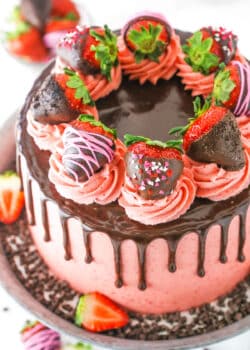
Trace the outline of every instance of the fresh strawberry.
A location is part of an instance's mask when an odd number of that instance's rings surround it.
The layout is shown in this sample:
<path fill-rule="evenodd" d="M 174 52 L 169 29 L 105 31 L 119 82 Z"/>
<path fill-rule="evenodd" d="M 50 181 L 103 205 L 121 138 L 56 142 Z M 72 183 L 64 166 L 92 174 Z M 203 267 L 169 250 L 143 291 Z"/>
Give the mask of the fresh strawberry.
<path fill-rule="evenodd" d="M 120 328 L 126 326 L 129 320 L 128 315 L 111 300 L 105 296 L 97 292 L 87 294 L 81 297 L 78 304 L 75 317 L 75 321 L 76 325 L 81 326 L 90 331 L 95 332 L 102 332 L 107 330 Z"/>
<path fill-rule="evenodd" d="M 157 62 L 159 61 L 159 57 L 164 53 L 170 40 L 171 32 L 170 26 L 162 19 L 154 16 L 143 15 L 134 19 L 126 25 L 124 32 L 124 40 L 127 46 L 130 50 L 134 52 L 136 62 L 139 63 L 144 59 L 148 59 Z"/>
<path fill-rule="evenodd" d="M 109 81 L 111 78 L 111 71 L 112 67 L 118 65 L 118 58 L 117 37 L 105 24 L 104 29 L 99 27 L 89 28 L 79 26 L 73 31 L 67 34 L 59 43 L 57 49 L 58 54 L 71 68 L 78 70 L 84 74 L 89 74 L 102 73 Z"/>
<path fill-rule="evenodd" d="M 51 15 L 53 17 L 66 17 L 69 19 L 74 20 L 78 20 L 80 17 L 79 13 L 74 3 L 70 0 L 52 0 L 52 4 Z"/>
<path fill-rule="evenodd" d="M 13 223 L 17 220 L 21 213 L 24 205 L 24 194 L 21 190 L 21 183 L 20 179 L 17 174 L 11 171 L 8 171 L 0 175 L 0 222 L 5 224 L 9 224 Z"/>
<path fill-rule="evenodd" d="M 240 134 L 235 117 L 229 110 L 223 107 L 212 105 L 210 101 L 206 100 L 202 108 L 200 97 L 197 97 L 194 102 L 195 117 L 189 119 L 189 125 L 182 127 L 177 127 L 170 130 L 170 134 L 177 133 L 181 134 L 183 137 L 183 148 L 190 158 L 196 161 L 208 163 L 215 163 L 225 169 L 234 171 L 242 168 L 245 164 L 245 158 Z"/>
<path fill-rule="evenodd" d="M 48 53 L 43 43 L 41 34 L 36 28 L 32 27 L 26 22 L 22 22 L 22 25 L 20 22 L 15 32 L 7 33 L 7 45 L 8 49 L 11 53 L 15 55 L 26 59 L 30 61 L 39 62 L 45 61 L 48 57 Z"/>
<path fill-rule="evenodd" d="M 51 8 L 51 0 L 21 0 L 20 9 L 22 15 L 26 20 L 29 23 L 41 31 L 43 31 L 45 23 L 49 16 Z"/>
<path fill-rule="evenodd" d="M 223 66 L 216 76 L 215 79 L 212 95 L 216 105 L 221 105 L 226 107 L 233 111 L 236 116 L 243 115 L 250 115 L 250 87 L 249 83 L 250 79 L 250 68 L 249 64 L 243 64 L 237 61 L 233 61 L 227 66 Z"/>
<path fill-rule="evenodd" d="M 73 29 L 79 21 L 67 19 L 61 18 L 63 19 L 55 19 L 51 18 L 47 23 L 45 28 L 45 32 L 47 33 L 61 31 L 69 31 Z"/>
<path fill-rule="evenodd" d="M 116 131 L 115 129 L 111 129 L 105 126 L 102 122 L 95 120 L 93 116 L 86 114 L 82 114 L 77 120 L 71 122 L 71 126 L 67 127 L 64 132 L 63 137 L 64 150 L 63 153 L 62 162 L 66 173 L 77 181 L 85 182 L 93 175 L 102 169 L 106 164 L 111 162 L 114 158 Z"/>
<path fill-rule="evenodd" d="M 203 28 L 196 32 L 187 40 L 187 44 L 182 46 L 183 51 L 186 55 L 185 60 L 189 65 L 191 65 L 194 71 L 198 71 L 206 75 L 217 70 L 222 62 L 228 64 L 234 57 L 236 52 L 237 46 L 237 37 L 231 32 L 226 31 L 224 28 L 220 27 L 219 30 L 214 29 L 211 27 L 206 27 L 208 28 Z"/>
<path fill-rule="evenodd" d="M 175 187 L 178 180 L 182 173 L 183 167 L 183 163 L 181 153 L 179 147 L 181 143 L 177 141 L 169 141 L 165 143 L 158 141 L 152 141 L 151 139 L 140 136 L 134 136 L 127 133 L 124 137 L 125 143 L 128 148 L 125 158 L 127 174 L 130 178 L 140 196 L 145 199 L 149 200 L 150 199 L 154 200 L 163 198 L 170 194 Z"/>

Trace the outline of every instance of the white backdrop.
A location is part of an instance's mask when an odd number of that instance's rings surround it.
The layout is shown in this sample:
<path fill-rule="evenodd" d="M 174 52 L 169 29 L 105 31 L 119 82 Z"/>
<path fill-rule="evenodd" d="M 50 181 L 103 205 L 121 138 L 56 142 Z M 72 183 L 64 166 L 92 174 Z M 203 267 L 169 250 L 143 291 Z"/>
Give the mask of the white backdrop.
<path fill-rule="evenodd" d="M 250 58 L 249 24 L 250 0 L 126 0 L 122 1 L 106 0 L 78 0 L 86 9 L 86 18 L 90 23 L 102 25 L 108 23 L 111 28 L 115 29 L 121 27 L 128 17 L 141 10 L 149 10 L 164 13 L 172 25 L 176 28 L 192 31 L 206 25 L 223 26 L 234 31 L 240 37 L 239 46 L 241 51 L 245 56 Z M 7 54 L 2 46 L 0 46 L 0 126 L 12 112 L 21 105 L 41 67 L 34 65 L 21 63 Z M 19 341 L 19 336 L 18 332 L 27 318 L 32 317 L 20 307 L 0 288 L 0 350 L 21 350 L 22 346 Z M 211 350 L 250 350 L 250 332 L 243 335 L 209 348 Z M 0 0 L 0 31 L 3 26 L 4 21 L 16 1 L 12 0 Z M 11 309 L 7 312 L 3 310 L 7 305 Z"/>

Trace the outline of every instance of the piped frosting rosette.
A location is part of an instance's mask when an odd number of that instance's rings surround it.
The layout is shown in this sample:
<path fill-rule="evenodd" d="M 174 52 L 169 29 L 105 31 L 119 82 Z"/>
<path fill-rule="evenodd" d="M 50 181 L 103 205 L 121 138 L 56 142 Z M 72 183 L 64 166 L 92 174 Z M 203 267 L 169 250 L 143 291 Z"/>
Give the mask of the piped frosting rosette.
<path fill-rule="evenodd" d="M 56 63 L 55 71 L 61 72 L 66 68 L 74 69 L 80 76 L 94 101 L 106 96 L 119 87 L 122 79 L 122 73 L 118 58 L 117 37 L 105 24 L 104 28 L 98 27 L 88 28 L 90 27 L 79 26 L 73 31 L 67 34 L 58 42 L 57 52 L 58 56 Z"/>
<path fill-rule="evenodd" d="M 241 169 L 237 171 L 227 171 L 220 167 L 215 163 L 208 164 L 194 161 L 186 156 L 186 161 L 192 169 L 194 180 L 197 186 L 197 197 L 207 198 L 213 201 L 220 201 L 225 200 L 238 194 L 248 187 L 250 184 L 250 155 L 246 148 L 245 150 L 245 158 L 246 162 L 245 166 Z"/>
<path fill-rule="evenodd" d="M 38 322 L 34 322 L 33 324 L 29 322 L 21 332 L 21 340 L 24 346 L 25 350 L 43 349 L 47 349 L 60 350 L 62 345 L 61 339 L 59 333 L 45 326 Z"/>
<path fill-rule="evenodd" d="M 176 73 L 177 69 L 176 65 L 177 57 L 180 52 L 180 42 L 179 38 L 175 33 L 166 20 L 165 17 L 160 14 L 148 12 L 143 12 L 128 22 L 123 29 L 118 41 L 119 53 L 119 60 L 124 74 L 129 75 L 129 79 L 134 80 L 139 80 L 140 84 L 144 84 L 146 81 L 150 81 L 152 84 L 156 84 L 159 79 L 163 79 L 168 80 Z"/>
<path fill-rule="evenodd" d="M 98 203 L 103 205 L 114 201 L 119 197 L 124 180 L 125 174 L 124 156 L 125 152 L 125 147 L 119 140 L 110 138 L 109 133 L 99 133 L 100 129 L 85 126 L 83 130 L 81 124 L 72 122 L 72 126 L 68 126 L 65 130 L 61 141 L 57 146 L 56 150 L 51 156 L 49 162 L 50 166 L 49 175 L 49 179 L 55 186 L 57 190 L 63 197 L 71 199 L 77 203 L 82 204 L 87 204 Z M 96 125 L 103 124 L 98 121 Z"/>
<path fill-rule="evenodd" d="M 183 46 L 183 50 L 180 51 L 177 61 L 177 65 L 179 72 L 176 74 L 181 77 L 186 90 L 191 90 L 193 96 L 202 95 L 206 97 L 212 92 L 214 84 L 215 74 L 219 67 L 219 64 L 223 62 L 227 64 L 233 59 L 242 63 L 246 62 L 245 58 L 240 54 L 237 48 L 237 37 L 232 32 L 228 32 L 222 28 L 218 30 L 207 27 L 195 32 L 193 36 L 187 40 L 187 44 Z"/>
<path fill-rule="evenodd" d="M 248 116 L 242 116 L 237 118 L 237 123 L 241 133 L 242 137 L 242 143 L 243 143 L 246 150 L 250 153 L 250 120 Z"/>

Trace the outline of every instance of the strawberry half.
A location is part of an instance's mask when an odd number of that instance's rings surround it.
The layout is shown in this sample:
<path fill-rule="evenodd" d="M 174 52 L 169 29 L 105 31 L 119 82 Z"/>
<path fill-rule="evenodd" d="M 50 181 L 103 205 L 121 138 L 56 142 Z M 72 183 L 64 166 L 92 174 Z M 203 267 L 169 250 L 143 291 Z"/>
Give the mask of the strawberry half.
<path fill-rule="evenodd" d="M 165 51 L 170 40 L 171 33 L 171 29 L 169 25 L 161 18 L 154 16 L 150 16 L 146 15 L 144 16 L 140 16 L 134 19 L 126 25 L 125 29 L 123 30 L 124 34 L 123 33 L 124 40 L 128 48 L 133 52 L 135 57 L 136 63 L 140 63 L 144 59 L 148 59 L 159 63 L 159 58 Z"/>
<path fill-rule="evenodd" d="M 243 64 L 237 61 L 233 61 L 227 66 L 223 66 L 216 76 L 213 89 L 212 96 L 216 104 L 217 105 L 221 105 L 226 107 L 233 111 L 236 116 L 241 115 L 250 115 L 250 87 L 249 83 L 250 77 L 250 68 L 249 64 Z"/>
<path fill-rule="evenodd" d="M 75 323 L 79 326 L 93 332 L 102 332 L 107 330 L 120 328 L 125 326 L 129 321 L 128 315 L 111 300 L 105 296 L 97 292 L 87 294 L 81 297 L 78 304 L 75 317 Z"/>
<path fill-rule="evenodd" d="M 178 133 L 183 136 L 183 147 L 188 156 L 192 159 L 196 161 L 208 163 L 214 163 L 229 171 L 235 171 L 245 167 L 245 157 L 241 140 L 241 136 L 234 115 L 227 109 L 223 107 L 211 105 L 210 101 L 206 100 L 202 108 L 200 97 L 197 97 L 194 102 L 195 117 L 189 119 L 189 124 L 184 127 L 177 127 L 170 130 L 169 134 Z"/>
<path fill-rule="evenodd" d="M 63 141 L 64 149 L 62 159 L 65 172 L 76 181 L 85 182 L 92 176 L 103 168 L 105 164 L 109 163 L 113 160 L 115 153 L 115 146 L 116 130 L 106 127 L 102 122 L 95 120 L 93 116 L 85 114 L 82 114 L 78 119 L 72 122 L 70 126 L 65 129 L 63 136 Z"/>
<path fill-rule="evenodd" d="M 217 70 L 222 62 L 228 64 L 234 57 L 236 52 L 237 46 L 237 36 L 221 27 L 217 30 L 210 27 L 206 27 L 208 28 L 203 28 L 196 32 L 187 40 L 187 44 L 182 46 L 183 51 L 186 55 L 185 60 L 193 69 L 194 71 L 198 71 L 206 75 Z"/>
<path fill-rule="evenodd" d="M 32 25 L 41 31 L 45 30 L 44 29 L 45 23 L 49 16 L 51 9 L 51 1 L 49 0 L 22 0 L 20 6 L 20 10 L 23 17 L 24 18 Z"/>
<path fill-rule="evenodd" d="M 6 224 L 10 224 L 15 222 L 19 217 L 21 213 L 24 206 L 24 192 L 20 191 L 21 187 L 21 183 L 20 179 L 17 174 L 11 171 L 8 171 L 0 175 L 0 222 Z"/>
<path fill-rule="evenodd" d="M 111 68 L 118 65 L 118 58 L 117 37 L 105 24 L 104 28 L 96 27 L 90 28 L 82 27 L 78 27 L 73 31 L 67 34 L 59 43 L 57 49 L 57 54 L 71 67 L 76 70 L 78 70 L 84 74 L 93 74 L 100 73 L 106 77 L 109 81 L 111 78 Z"/>
<path fill-rule="evenodd" d="M 163 198 L 170 194 L 176 186 L 177 181 L 181 175 L 183 170 L 183 163 L 180 149 L 177 147 L 180 146 L 180 142 L 176 141 L 169 141 L 165 143 L 158 141 L 153 141 L 145 137 L 126 134 L 124 137 L 125 143 L 128 147 L 125 159 L 127 175 L 129 176 L 137 191 L 141 197 L 147 200 L 155 200 Z"/>

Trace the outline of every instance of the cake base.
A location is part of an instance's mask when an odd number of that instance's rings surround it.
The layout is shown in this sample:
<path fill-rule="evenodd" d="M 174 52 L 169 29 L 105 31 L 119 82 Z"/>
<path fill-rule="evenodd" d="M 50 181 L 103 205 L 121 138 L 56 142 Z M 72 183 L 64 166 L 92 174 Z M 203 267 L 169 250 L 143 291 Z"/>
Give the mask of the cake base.
<path fill-rule="evenodd" d="M 164 345 L 164 349 L 178 349 L 180 345 L 186 343 L 186 339 L 193 340 L 192 348 L 196 346 L 196 341 L 200 338 L 198 345 L 205 345 L 208 339 L 216 341 L 219 338 L 214 337 L 214 331 L 224 328 L 223 332 L 220 339 L 232 335 L 250 325 L 250 277 L 237 286 L 232 293 L 220 298 L 216 301 L 198 308 L 194 308 L 185 312 L 177 312 L 158 316 L 152 315 L 141 315 L 134 313 L 130 313 L 130 323 L 122 329 L 106 332 L 106 338 L 114 339 L 114 337 L 122 342 L 126 342 L 130 339 L 136 340 L 140 340 L 140 349 L 144 349 L 143 344 L 150 345 L 152 340 L 163 341 Z M 63 319 L 73 322 L 75 310 L 79 295 L 74 291 L 64 282 L 57 280 L 50 272 L 38 254 L 30 236 L 27 223 L 25 218 L 21 218 L 14 225 L 0 225 L 0 241 L 2 244 L 2 248 L 8 262 L 7 266 L 10 274 L 12 270 L 21 283 L 30 292 L 30 298 L 34 298 L 49 310 Z M 91 341 L 91 339 L 86 339 L 86 333 L 95 335 L 73 326 L 79 333 L 82 332 L 82 339 Z M 171 339 L 180 339 L 175 341 L 180 342 L 177 348 L 172 345 L 168 348 L 165 344 L 174 341 Z M 43 312 L 42 318 L 46 321 L 50 323 L 50 313 Z M 2 266 L 3 257 L 1 257 L 0 264 L 0 271 L 7 269 Z M 126 343 L 126 347 L 113 347 L 118 349 L 129 348 Z M 159 349 L 163 347 L 146 347 L 144 348 Z M 243 326 L 241 328 L 237 325 L 240 321 Z M 52 325 L 60 328 L 60 323 Z M 68 330 L 72 330 L 68 322 Z M 203 335 L 205 341 L 201 343 Z M 185 339 L 185 343 L 181 341 Z"/>

